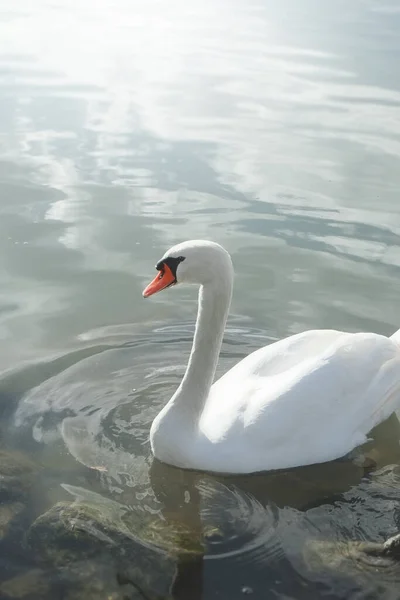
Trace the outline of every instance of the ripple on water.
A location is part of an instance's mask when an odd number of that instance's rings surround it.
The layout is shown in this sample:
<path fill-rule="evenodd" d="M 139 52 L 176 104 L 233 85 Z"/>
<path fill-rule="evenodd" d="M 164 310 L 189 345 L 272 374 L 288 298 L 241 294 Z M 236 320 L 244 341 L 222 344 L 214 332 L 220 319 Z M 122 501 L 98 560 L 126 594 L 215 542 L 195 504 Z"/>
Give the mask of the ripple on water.
<path fill-rule="evenodd" d="M 113 333 L 108 339 L 104 332 L 88 339 L 95 349 L 90 357 L 90 347 L 82 360 L 38 365 L 35 376 L 36 385 L 26 390 L 22 395 L 11 418 L 9 431 L 20 440 L 23 450 L 31 449 L 39 455 L 43 465 L 54 464 L 54 447 L 62 445 L 68 459 L 98 475 L 86 492 L 114 503 L 125 519 L 140 517 L 141 528 L 136 534 L 145 541 L 178 554 L 199 553 L 208 565 L 233 565 L 239 570 L 264 572 L 270 567 L 278 572 L 289 562 L 293 571 L 291 585 L 304 579 L 326 585 L 340 597 L 351 598 L 354 591 L 364 584 L 370 590 L 399 583 L 398 574 L 392 563 L 378 562 L 362 550 L 360 543 L 382 541 L 397 533 L 399 525 L 398 505 L 400 484 L 399 466 L 385 467 L 361 479 L 346 462 L 261 476 L 254 486 L 209 475 L 188 473 L 154 462 L 150 455 L 148 437 L 151 421 L 176 388 L 182 375 L 190 345 L 192 325 L 180 323 L 178 328 L 164 328 L 149 333 L 144 330 L 128 339 Z M 65 495 L 82 488 L 78 471 L 60 469 L 58 485 Z M 238 347 L 228 333 L 222 358 L 221 371 L 237 360 Z M 334 496 L 330 486 L 316 502 L 312 500 L 308 492 L 321 491 L 321 470 L 342 491 Z M 260 332 L 247 329 L 246 348 L 239 347 L 245 353 L 261 345 Z M 301 496 L 303 509 L 293 507 Z M 163 346 L 160 356 L 154 355 L 162 342 Z M 28 442 L 29 434 L 35 439 L 34 447 Z M 305 487 L 307 493 L 303 497 L 300 492 Z"/>
<path fill-rule="evenodd" d="M 43 464 L 53 461 L 54 448 L 62 443 L 69 457 L 83 466 L 98 472 L 98 492 L 132 509 L 145 511 L 153 515 L 162 514 L 162 504 L 159 500 L 160 476 L 152 474 L 148 438 L 151 421 L 176 388 L 184 371 L 193 328 L 192 324 L 180 323 L 178 327 L 163 327 L 147 333 L 144 328 L 128 339 L 119 331 L 98 331 L 86 336 L 86 341 L 92 344 L 99 342 L 103 349 L 98 353 L 98 343 L 92 356 L 88 355 L 72 364 L 67 361 L 61 371 L 51 364 L 37 365 L 37 370 L 42 372 L 42 381 L 22 394 L 10 423 L 12 431 L 24 445 L 31 434 L 35 442 L 34 451 L 39 454 Z M 279 548 L 273 532 L 276 515 L 272 509 L 266 509 L 250 495 L 238 488 L 207 479 L 201 482 L 198 493 L 202 496 L 201 507 L 193 501 L 190 508 L 191 516 L 185 521 L 188 528 L 196 529 L 200 514 L 208 533 L 205 538 L 205 552 L 209 558 L 242 556 L 250 560 L 266 560 L 279 553 Z M 194 491 L 194 482 L 174 489 L 168 469 L 167 491 L 169 498 L 167 504 L 175 506 L 174 519 L 163 516 L 170 529 L 177 525 L 181 532 L 180 513 L 183 504 L 180 500 L 182 489 Z M 235 361 L 237 352 L 236 346 L 228 331 L 221 368 L 226 369 L 226 362 Z M 261 333 L 247 328 L 242 332 L 248 346 L 259 347 Z M 168 345 L 168 354 L 164 349 L 155 361 L 155 349 L 161 345 Z M 77 483 L 73 481 L 64 481 L 60 472 L 60 485 Z M 41 376 L 36 372 L 36 381 Z"/>
<path fill-rule="evenodd" d="M 277 531 L 278 516 L 279 512 L 272 503 L 265 508 L 253 497 L 234 485 L 227 485 L 214 481 L 211 485 L 204 482 L 199 486 L 202 496 L 203 509 L 201 513 L 204 525 L 205 535 L 206 554 L 208 559 L 226 558 L 255 563 L 264 563 L 282 558 L 283 552 Z"/>
<path fill-rule="evenodd" d="M 398 465 L 389 465 L 364 478 L 362 482 L 331 503 L 326 503 L 302 513 L 287 510 L 281 511 L 278 530 L 285 554 L 299 575 L 313 581 L 324 583 L 340 597 L 347 598 L 378 597 L 391 599 L 397 597 L 393 594 L 400 582 L 400 567 L 398 562 L 378 555 L 372 550 L 377 543 L 381 543 L 399 532 L 400 471 Z"/>

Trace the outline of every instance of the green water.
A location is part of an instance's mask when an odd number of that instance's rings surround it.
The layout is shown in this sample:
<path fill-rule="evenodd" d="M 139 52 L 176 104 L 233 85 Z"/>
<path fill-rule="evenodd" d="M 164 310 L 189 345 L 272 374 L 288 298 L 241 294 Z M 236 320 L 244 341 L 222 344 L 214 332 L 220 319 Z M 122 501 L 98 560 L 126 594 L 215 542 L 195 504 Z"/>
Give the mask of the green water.
<path fill-rule="evenodd" d="M 99 473 L 94 482 L 84 479 L 84 488 L 159 517 L 163 509 L 154 504 L 158 491 L 175 518 L 197 528 L 199 518 L 221 526 L 225 534 L 209 538 L 197 571 L 196 598 L 234 600 L 248 593 L 253 598 L 367 597 L 395 598 L 400 578 L 364 570 L 362 578 L 343 583 L 340 573 L 320 568 L 317 574 L 304 563 L 302 548 L 308 539 L 380 541 L 396 533 L 400 493 L 398 439 L 395 435 L 380 453 L 374 448 L 375 471 L 364 480 L 362 468 L 342 464 L 238 481 L 194 504 L 181 500 L 199 481 L 159 465 L 152 470 L 147 434 L 153 417 L 174 391 L 184 371 L 193 332 L 197 298 L 194 290 L 179 289 L 144 302 L 140 292 L 154 274 L 154 265 L 169 246 L 188 238 L 208 238 L 223 244 L 232 255 L 236 274 L 234 294 L 218 374 L 261 345 L 310 328 L 333 328 L 389 334 L 400 327 L 400 4 L 394 0 L 335 0 L 329 3 L 315 0 L 151 1 L 102 0 L 97 3 L 60 0 L 0 4 L 0 376 L 2 445 L 26 451 L 44 465 L 44 486 L 36 491 L 33 515 L 72 495 L 61 484 L 81 486 L 86 473 Z"/>

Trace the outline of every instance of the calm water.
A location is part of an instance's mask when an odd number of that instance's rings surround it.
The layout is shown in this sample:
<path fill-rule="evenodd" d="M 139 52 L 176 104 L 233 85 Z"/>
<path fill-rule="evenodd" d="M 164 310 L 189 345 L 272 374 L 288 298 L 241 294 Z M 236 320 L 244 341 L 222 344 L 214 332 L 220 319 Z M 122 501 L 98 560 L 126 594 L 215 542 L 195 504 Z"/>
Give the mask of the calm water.
<path fill-rule="evenodd" d="M 312 540 L 337 543 L 348 540 L 381 541 L 399 530 L 400 462 L 397 437 L 386 431 L 371 449 L 377 467 L 369 475 L 352 463 L 344 462 L 260 477 L 223 481 L 152 465 L 147 439 L 151 420 L 177 387 L 189 353 L 197 300 L 194 290 L 179 289 L 144 302 L 140 292 L 154 273 L 154 264 L 169 246 L 188 238 L 207 238 L 220 242 L 232 253 L 236 274 L 234 297 L 219 368 L 220 374 L 251 351 L 274 340 L 310 328 L 334 328 L 390 334 L 400 326 L 400 8 L 398 0 L 294 0 L 114 1 L 40 0 L 0 3 L 0 384 L 3 445 L 25 449 L 47 468 L 46 490 L 36 498 L 39 513 L 56 501 L 93 492 L 170 524 L 183 524 L 194 532 L 216 527 L 219 532 L 205 536 L 205 553 L 190 572 L 193 598 L 234 600 L 248 594 L 253 598 L 397 598 L 400 575 L 353 565 L 349 572 L 308 562 L 303 548 Z M 185 570 L 179 585 L 185 587 Z"/>

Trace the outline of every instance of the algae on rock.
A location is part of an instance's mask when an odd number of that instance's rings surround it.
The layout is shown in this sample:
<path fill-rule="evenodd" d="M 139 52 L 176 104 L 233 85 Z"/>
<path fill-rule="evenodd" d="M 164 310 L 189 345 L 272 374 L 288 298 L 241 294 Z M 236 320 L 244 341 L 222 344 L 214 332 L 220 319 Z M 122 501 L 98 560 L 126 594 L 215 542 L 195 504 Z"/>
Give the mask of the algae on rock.
<path fill-rule="evenodd" d="M 1 598 L 9 600 L 45 600 L 49 598 L 50 586 L 48 575 L 40 569 L 31 569 L 8 580 L 0 584 L 0 590 Z"/>
<path fill-rule="evenodd" d="M 0 501 L 4 501 L 20 499 L 25 499 L 35 482 L 35 475 L 38 470 L 38 466 L 22 453 L 15 451 L 0 449 Z"/>
<path fill-rule="evenodd" d="M 0 504 L 0 541 L 3 541 L 10 533 L 12 529 L 13 524 L 17 521 L 17 517 L 23 512 L 25 508 L 24 504 L 17 502 L 13 502 L 15 503 Z"/>
<path fill-rule="evenodd" d="M 400 535 L 396 535 L 383 543 L 378 543 L 362 541 L 336 541 L 310 540 L 303 550 L 303 556 L 310 570 L 315 572 L 327 569 L 349 575 L 357 576 L 357 573 L 365 575 L 366 572 L 381 570 L 397 573 L 400 578 Z"/>
<path fill-rule="evenodd" d="M 58 567 L 89 560 L 114 565 L 117 575 L 127 586 L 131 585 L 134 589 L 146 590 L 146 597 L 167 597 L 175 574 L 176 561 L 169 555 L 141 542 L 123 522 L 115 509 L 106 502 L 103 506 L 76 501 L 71 503 L 60 502 L 38 518 L 31 526 L 27 535 L 27 545 L 42 563 Z"/>

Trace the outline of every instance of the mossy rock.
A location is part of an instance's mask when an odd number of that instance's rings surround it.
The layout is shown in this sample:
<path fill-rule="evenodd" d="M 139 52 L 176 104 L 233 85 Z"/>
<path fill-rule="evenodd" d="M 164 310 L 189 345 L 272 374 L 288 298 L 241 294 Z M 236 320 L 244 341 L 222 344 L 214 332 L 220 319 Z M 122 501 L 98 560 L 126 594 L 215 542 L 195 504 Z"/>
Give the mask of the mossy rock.
<path fill-rule="evenodd" d="M 113 564 L 103 562 L 85 561 L 71 564 L 67 567 L 47 570 L 39 569 L 31 569 L 16 576 L 0 584 L 0 597 L 5 600 L 53 600 L 57 598 L 68 600 L 144 600 L 145 596 L 133 585 L 120 580 Z"/>
<path fill-rule="evenodd" d="M 196 556 L 204 554 L 204 549 L 203 536 L 205 536 L 205 532 L 197 532 L 192 530 L 178 518 L 165 520 L 145 512 L 138 519 L 138 513 L 133 512 L 123 515 L 122 520 L 127 527 L 143 542 L 159 549 L 173 556 L 180 557 L 181 560 L 190 559 Z"/>
<path fill-rule="evenodd" d="M 62 569 L 59 569 L 57 573 L 57 584 L 53 589 L 58 590 L 59 596 L 66 600 L 158 600 L 158 597 L 149 592 L 143 594 L 140 588 L 135 585 L 131 582 L 124 580 L 118 572 L 117 565 L 110 561 L 84 561 L 73 563 Z"/>
<path fill-rule="evenodd" d="M 110 529 L 114 530 L 112 524 L 108 522 L 107 518 L 98 508 L 85 504 L 62 502 L 55 505 L 48 511 L 36 519 L 29 529 L 27 536 L 28 545 L 33 549 L 44 562 L 50 562 L 55 565 L 63 565 L 67 561 L 88 558 L 99 553 L 99 550 L 103 550 L 116 545 L 116 541 L 109 537 Z"/>
<path fill-rule="evenodd" d="M 22 476 L 36 472 L 38 467 L 29 457 L 22 453 L 14 450 L 8 450 L 0 449 L 0 473 L 5 476 Z"/>
<path fill-rule="evenodd" d="M 0 452 L 0 501 L 7 501 L 13 499 L 25 499 L 35 482 L 35 476 L 38 471 L 38 466 L 25 455 L 20 452 L 2 449 Z"/>
<path fill-rule="evenodd" d="M 14 529 L 18 526 L 19 522 L 18 518 L 25 509 L 25 505 L 19 502 L 10 503 L 0 504 L 0 543 L 13 533 Z"/>
<path fill-rule="evenodd" d="M 314 572 L 327 569 L 345 574 L 354 575 L 358 572 L 374 571 L 378 570 L 396 572 L 400 577 L 400 535 L 396 535 L 383 543 L 377 543 L 361 541 L 337 541 L 333 542 L 318 540 L 310 540 L 306 545 L 303 551 L 303 557 L 310 570 Z"/>
<path fill-rule="evenodd" d="M 85 506 L 92 510 L 100 511 L 101 519 L 107 521 L 107 526 L 142 544 L 158 549 L 162 552 L 175 557 L 191 559 L 196 556 L 204 554 L 203 536 L 205 535 L 204 526 L 198 527 L 191 521 L 187 522 L 183 519 L 181 512 L 164 514 L 162 518 L 159 514 L 154 514 L 138 507 L 132 508 L 110 499 L 90 490 L 80 487 L 63 484 L 63 488 L 75 498 L 76 505 Z"/>
<path fill-rule="evenodd" d="M 32 569 L 7 580 L 0 584 L 0 597 L 6 600 L 46 600 L 51 598 L 51 585 L 49 579 L 48 574 L 40 569 Z"/>
<path fill-rule="evenodd" d="M 62 502 L 55 505 L 32 524 L 27 534 L 26 543 L 41 564 L 63 567 L 81 562 L 94 561 L 112 565 L 121 581 L 127 586 L 145 591 L 147 597 L 167 597 L 175 574 L 176 561 L 170 556 L 143 543 L 139 539 L 121 519 L 121 517 L 112 505 L 99 505 L 76 501 L 71 503 Z"/>

